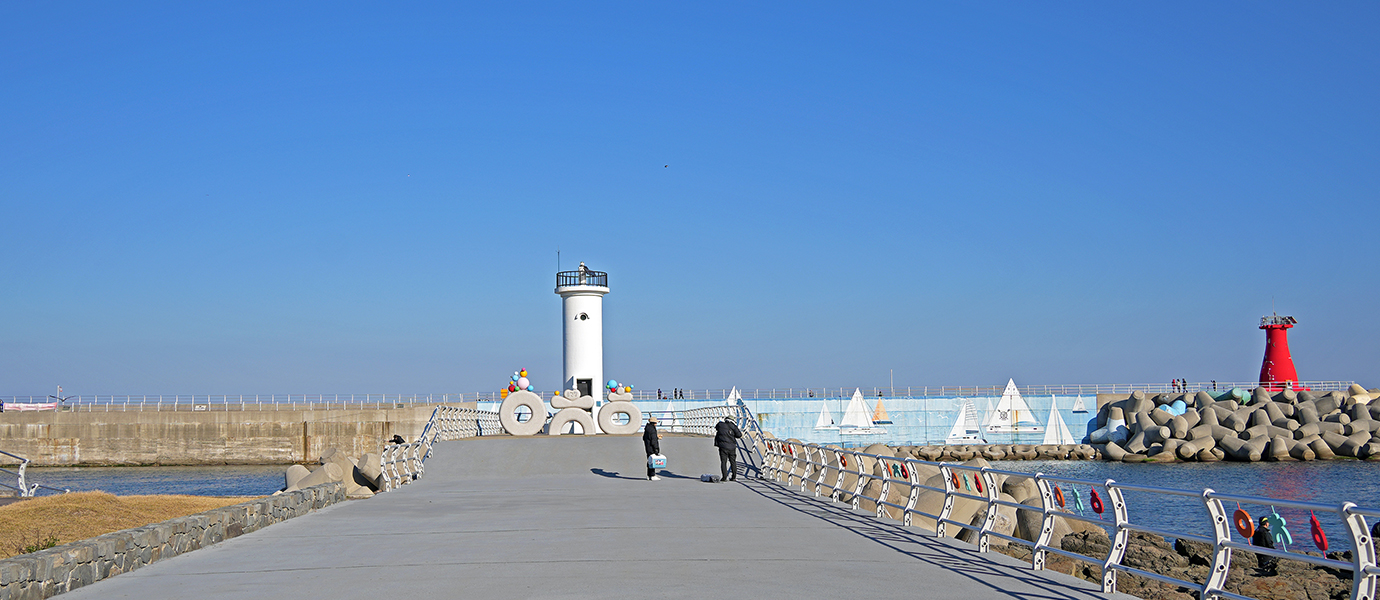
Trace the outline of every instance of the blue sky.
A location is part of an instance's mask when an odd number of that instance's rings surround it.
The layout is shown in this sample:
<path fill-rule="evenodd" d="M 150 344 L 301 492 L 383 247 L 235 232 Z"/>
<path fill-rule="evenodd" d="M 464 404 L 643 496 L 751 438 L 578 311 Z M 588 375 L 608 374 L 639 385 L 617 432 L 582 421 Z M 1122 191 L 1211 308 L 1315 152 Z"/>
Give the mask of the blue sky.
<path fill-rule="evenodd" d="M 644 388 L 883 386 L 893 368 L 898 385 L 1104 382 L 1254 379 L 1264 350 L 1257 320 L 1274 306 L 1301 321 L 1290 337 L 1300 377 L 1377 383 L 1380 151 L 1380 9 L 1373 3 L 960 3 L 713 5 L 644 3 L 453 5 L 236 3 L 8 3 L 0 13 L 0 395 L 67 393 L 391 393 L 492 391 L 522 366 L 544 390 L 560 382 L 560 301 L 553 293 L 557 247 L 567 268 L 582 260 L 607 273 L 605 374 Z"/>

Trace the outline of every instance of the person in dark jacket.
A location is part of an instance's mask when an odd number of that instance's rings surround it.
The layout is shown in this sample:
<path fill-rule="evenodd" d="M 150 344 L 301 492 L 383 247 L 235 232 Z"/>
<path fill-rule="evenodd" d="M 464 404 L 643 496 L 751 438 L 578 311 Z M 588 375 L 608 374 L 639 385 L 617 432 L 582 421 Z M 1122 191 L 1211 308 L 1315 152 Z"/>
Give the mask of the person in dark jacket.
<path fill-rule="evenodd" d="M 1251 545 L 1272 549 L 1275 548 L 1273 537 L 1269 522 L 1268 517 L 1261 517 L 1259 521 L 1259 525 L 1251 539 Z M 1277 558 L 1269 556 L 1258 555 L 1258 564 L 1260 569 L 1268 576 L 1273 576 L 1277 574 Z"/>
<path fill-rule="evenodd" d="M 652 415 L 645 427 L 643 438 L 644 446 L 648 459 L 648 479 L 654 481 L 660 480 L 651 464 L 651 456 L 654 454 L 660 454 L 659 440 L 662 438 L 657 429 L 658 420 Z"/>
<path fill-rule="evenodd" d="M 741 437 L 741 432 L 731 417 L 727 417 L 716 425 L 715 444 L 718 448 L 720 456 L 722 476 L 721 481 L 735 481 L 737 464 L 736 458 L 737 450 L 737 439 Z"/>

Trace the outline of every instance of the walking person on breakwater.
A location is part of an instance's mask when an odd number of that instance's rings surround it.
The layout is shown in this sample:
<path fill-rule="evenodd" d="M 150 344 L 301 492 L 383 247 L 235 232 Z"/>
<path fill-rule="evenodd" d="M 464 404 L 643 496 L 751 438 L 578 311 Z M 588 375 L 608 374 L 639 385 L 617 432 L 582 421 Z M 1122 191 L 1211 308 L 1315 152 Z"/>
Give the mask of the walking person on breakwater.
<path fill-rule="evenodd" d="M 741 431 L 731 417 L 725 417 L 723 421 L 719 422 L 716 426 L 715 444 L 719 450 L 722 476 L 720 481 L 735 481 L 737 464 L 736 458 L 737 450 L 737 439 L 741 437 Z"/>
<path fill-rule="evenodd" d="M 1271 549 L 1275 548 L 1269 522 L 1269 517 L 1261 517 L 1259 521 L 1259 525 L 1251 539 L 1251 545 Z M 1277 574 L 1277 558 L 1270 556 L 1258 555 L 1258 560 L 1259 568 L 1268 576 L 1273 576 Z"/>
<path fill-rule="evenodd" d="M 660 479 L 652 465 L 651 458 L 653 454 L 660 454 L 659 440 L 663 437 L 657 430 L 658 421 L 656 417 L 652 416 L 645 427 L 643 438 L 644 446 L 648 460 L 648 479 L 652 481 L 659 481 Z"/>

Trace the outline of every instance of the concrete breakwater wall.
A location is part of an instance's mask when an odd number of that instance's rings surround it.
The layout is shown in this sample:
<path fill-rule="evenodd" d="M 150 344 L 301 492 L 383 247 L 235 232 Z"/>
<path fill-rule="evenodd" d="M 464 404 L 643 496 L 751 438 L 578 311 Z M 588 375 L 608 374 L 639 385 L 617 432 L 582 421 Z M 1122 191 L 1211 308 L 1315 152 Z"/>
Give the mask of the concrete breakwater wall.
<path fill-rule="evenodd" d="M 260 529 L 269 525 L 309 513 L 345 500 L 344 485 L 334 482 L 279 495 L 272 496 L 137 528 L 119 531 L 37 552 L 0 560 L 0 598 L 33 599 L 47 598 L 138 568 Z"/>
<path fill-rule="evenodd" d="M 284 464 L 313 462 L 331 447 L 349 455 L 378 454 L 386 440 L 397 434 L 411 442 L 421 433 L 434 407 L 355 410 L 345 409 L 278 411 L 264 410 L 194 411 L 62 412 L 0 412 L 0 449 L 31 459 L 33 466 L 169 465 L 234 464 Z M 473 407 L 473 402 L 459 405 Z"/>

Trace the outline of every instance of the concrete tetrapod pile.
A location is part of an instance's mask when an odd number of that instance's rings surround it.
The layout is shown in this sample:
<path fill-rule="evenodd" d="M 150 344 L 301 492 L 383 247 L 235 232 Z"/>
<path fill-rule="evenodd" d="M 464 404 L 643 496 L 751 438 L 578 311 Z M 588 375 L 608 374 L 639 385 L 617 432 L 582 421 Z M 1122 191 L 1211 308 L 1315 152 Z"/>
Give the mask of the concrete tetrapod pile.
<path fill-rule="evenodd" d="M 1105 403 L 1097 414 L 1097 428 L 1088 435 L 1093 444 L 1101 445 L 1103 458 L 1131 462 L 1160 461 L 1284 461 L 1330 459 L 1338 456 L 1361 459 L 1380 458 L 1380 401 L 1380 390 L 1368 390 L 1354 384 L 1349 391 L 1315 395 L 1307 391 L 1254 389 L 1250 394 L 1238 388 L 1215 396 L 1206 392 L 1148 395 L 1138 391 L 1123 400 Z"/>
<path fill-rule="evenodd" d="M 302 465 L 292 465 L 285 471 L 285 488 L 276 494 L 295 491 L 330 482 L 339 482 L 343 484 L 346 496 L 353 498 L 370 497 L 384 486 L 380 455 L 365 452 L 358 460 L 349 457 L 335 448 L 330 448 L 323 453 L 318 462 L 320 466 L 310 469 Z"/>

